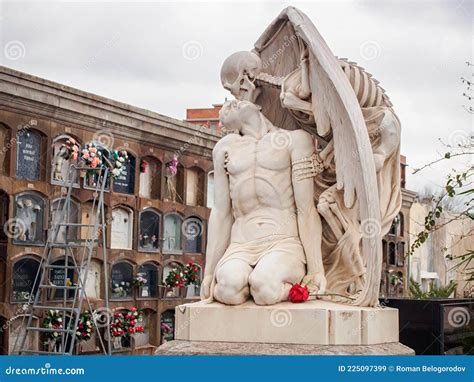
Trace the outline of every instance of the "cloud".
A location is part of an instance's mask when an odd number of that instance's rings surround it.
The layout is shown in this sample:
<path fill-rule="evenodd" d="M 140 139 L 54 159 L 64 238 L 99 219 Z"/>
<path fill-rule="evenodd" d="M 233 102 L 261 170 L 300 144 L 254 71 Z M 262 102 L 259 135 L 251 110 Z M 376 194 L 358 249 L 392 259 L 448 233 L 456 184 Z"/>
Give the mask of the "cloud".
<path fill-rule="evenodd" d="M 12 41 L 20 41 L 24 47 L 24 57 L 13 60 L 1 55 L 2 65 L 178 118 L 184 118 L 186 108 L 205 107 L 224 100 L 227 94 L 221 87 L 219 79 L 220 67 L 225 58 L 234 51 L 250 49 L 266 27 L 288 3 L 284 2 L 134 2 L 103 3 L 83 2 L 22 2 L 1 2 L 1 47 Z M 310 17 L 336 55 L 356 61 L 374 75 L 387 91 L 402 122 L 402 150 L 411 166 L 418 167 L 435 158 L 443 149 L 437 138 L 446 138 L 454 130 L 472 130 L 472 118 L 460 107 L 465 101 L 462 97 L 461 75 L 470 75 L 464 62 L 472 59 L 472 1 L 353 2 L 310 2 L 293 3 Z M 440 185 L 448 168 L 441 166 L 439 170 L 423 172 L 415 177 L 409 176 L 408 188 L 422 189 L 426 183 Z M 377 58 L 369 59 L 361 53 L 366 42 L 375 42 L 379 48 Z"/>

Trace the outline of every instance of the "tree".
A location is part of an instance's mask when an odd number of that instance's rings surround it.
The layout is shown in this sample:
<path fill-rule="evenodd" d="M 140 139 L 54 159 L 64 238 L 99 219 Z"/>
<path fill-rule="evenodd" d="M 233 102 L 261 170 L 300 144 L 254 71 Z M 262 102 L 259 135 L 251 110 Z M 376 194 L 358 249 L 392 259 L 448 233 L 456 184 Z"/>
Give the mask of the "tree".
<path fill-rule="evenodd" d="M 474 167 L 472 158 L 474 158 L 474 133 L 465 133 L 453 142 L 444 142 L 440 140 L 447 151 L 442 156 L 418 169 L 414 170 L 413 174 L 419 173 L 424 169 L 443 161 L 449 161 L 457 157 L 463 157 L 468 159 L 468 163 L 465 168 L 458 170 L 453 169 L 447 177 L 442 192 L 432 197 L 432 207 L 425 218 L 424 228 L 416 237 L 410 247 L 407 256 L 411 255 L 415 250 L 425 243 L 430 235 L 441 228 L 457 220 L 468 218 L 474 220 L 474 191 L 472 179 L 474 175 Z M 449 248 L 445 248 L 447 260 L 454 261 L 455 265 L 451 269 L 456 269 L 465 275 L 468 282 L 474 282 L 474 249 L 469 249 L 461 255 L 455 256 L 449 253 Z M 473 96 L 473 81 L 461 76 L 461 81 L 466 87 L 463 95 L 468 104 L 462 107 L 469 113 L 474 115 L 474 109 L 472 105 Z M 473 64 L 466 62 L 471 71 L 471 77 L 474 77 Z M 445 219 L 444 211 L 450 211 L 449 217 Z M 412 292 L 416 292 L 416 284 Z M 473 234 L 469 231 L 468 235 Z"/>

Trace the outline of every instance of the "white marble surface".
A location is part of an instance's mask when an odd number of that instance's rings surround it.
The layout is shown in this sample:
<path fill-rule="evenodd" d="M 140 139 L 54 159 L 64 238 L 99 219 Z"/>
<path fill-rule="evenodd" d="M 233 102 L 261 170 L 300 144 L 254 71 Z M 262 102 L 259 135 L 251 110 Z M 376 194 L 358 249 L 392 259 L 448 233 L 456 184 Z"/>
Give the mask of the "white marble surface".
<path fill-rule="evenodd" d="M 319 300 L 298 304 L 284 302 L 270 306 L 260 306 L 250 301 L 238 306 L 230 306 L 215 302 L 208 304 L 200 302 L 182 305 L 176 308 L 176 340 L 200 341 L 262 343 L 274 344 L 339 345 L 366 345 L 398 342 L 398 310 L 391 308 L 374 308 L 350 306 Z"/>

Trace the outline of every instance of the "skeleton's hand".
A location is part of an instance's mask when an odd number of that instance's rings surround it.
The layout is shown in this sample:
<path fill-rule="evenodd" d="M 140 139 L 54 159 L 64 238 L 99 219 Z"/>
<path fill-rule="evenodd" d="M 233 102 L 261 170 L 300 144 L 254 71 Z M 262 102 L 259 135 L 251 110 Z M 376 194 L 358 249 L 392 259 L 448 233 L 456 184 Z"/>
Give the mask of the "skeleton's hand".
<path fill-rule="evenodd" d="M 324 294 L 326 291 L 327 281 L 324 274 L 325 273 L 319 272 L 315 273 L 311 273 L 306 275 L 303 280 L 303 284 L 307 285 L 310 292 L 311 293 Z"/>
<path fill-rule="evenodd" d="M 210 292 L 211 284 L 213 280 L 213 275 L 205 275 L 201 284 L 201 287 L 200 296 L 202 300 L 206 299 L 210 297 Z"/>

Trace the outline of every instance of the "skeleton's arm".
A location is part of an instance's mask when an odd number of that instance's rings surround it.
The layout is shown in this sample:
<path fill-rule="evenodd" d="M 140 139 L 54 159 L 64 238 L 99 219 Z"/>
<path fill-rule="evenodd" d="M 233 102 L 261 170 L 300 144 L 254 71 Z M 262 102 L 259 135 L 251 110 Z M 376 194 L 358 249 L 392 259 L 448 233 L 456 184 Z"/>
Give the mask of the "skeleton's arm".
<path fill-rule="evenodd" d="M 304 168 L 300 166 L 297 169 L 293 164 L 292 177 L 292 182 L 297 212 L 297 218 L 299 235 L 305 252 L 307 264 L 307 275 L 314 275 L 319 274 L 324 279 L 324 270 L 322 260 L 321 246 L 322 234 L 322 227 L 320 217 L 315 207 L 314 200 L 314 180 L 310 173 L 307 177 Z M 299 166 L 306 160 L 310 168 L 314 150 L 313 141 L 310 134 L 302 130 L 297 130 L 292 133 L 291 156 L 292 163 L 298 163 Z M 319 285 L 320 289 L 324 290 L 324 285 Z"/>

